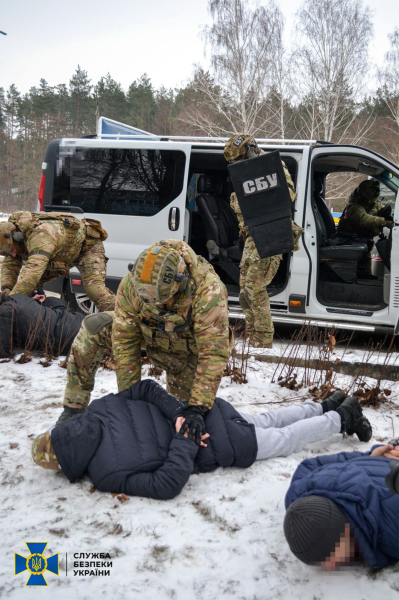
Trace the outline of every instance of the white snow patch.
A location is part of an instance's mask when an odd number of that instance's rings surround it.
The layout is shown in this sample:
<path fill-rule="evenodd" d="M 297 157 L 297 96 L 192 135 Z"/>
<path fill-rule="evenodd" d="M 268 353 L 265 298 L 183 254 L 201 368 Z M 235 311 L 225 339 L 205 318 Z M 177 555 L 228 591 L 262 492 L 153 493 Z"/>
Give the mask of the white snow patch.
<path fill-rule="evenodd" d="M 0 410 L 1 420 L 0 457 L 0 516 L 3 540 L 0 557 L 0 596 L 17 600 L 23 597 L 41 600 L 47 592 L 56 600 L 109 598 L 140 599 L 212 600 L 221 598 L 243 600 L 263 600 L 282 598 L 302 600 L 317 599 L 323 600 L 379 598 L 394 600 L 399 589 L 399 570 L 387 569 L 375 575 L 365 567 L 329 574 L 300 563 L 290 552 L 283 536 L 284 500 L 292 475 L 300 461 L 316 454 L 334 453 L 346 450 L 367 450 L 375 443 L 399 434 L 399 404 L 394 402 L 377 410 L 364 410 L 374 429 L 374 438 L 368 445 L 337 435 L 327 440 L 309 445 L 301 452 L 287 457 L 256 463 L 249 469 L 219 469 L 213 473 L 192 476 L 180 496 L 171 501 L 164 502 L 133 497 L 123 503 L 109 494 L 89 491 L 92 483 L 86 478 L 71 486 L 63 475 L 41 469 L 31 462 L 30 449 L 32 438 L 53 425 L 61 411 L 66 372 L 57 361 L 45 369 L 35 357 L 32 362 L 21 366 L 12 361 L 0 364 Z M 302 400 L 303 392 L 291 392 L 269 382 L 275 366 L 251 360 L 248 385 L 232 384 L 227 376 L 222 381 L 218 394 L 231 402 L 238 410 L 259 412 Z M 23 589 L 29 575 L 27 571 L 14 577 L 14 551 L 28 557 L 25 541 L 49 541 L 45 555 L 60 552 L 60 577 L 47 572 L 48 591 L 38 588 Z M 73 576 L 74 553 L 110 553 L 113 565 L 107 577 Z M 93 398 L 116 391 L 116 377 L 112 371 L 99 371 Z M 68 554 L 68 576 L 64 573 Z"/>

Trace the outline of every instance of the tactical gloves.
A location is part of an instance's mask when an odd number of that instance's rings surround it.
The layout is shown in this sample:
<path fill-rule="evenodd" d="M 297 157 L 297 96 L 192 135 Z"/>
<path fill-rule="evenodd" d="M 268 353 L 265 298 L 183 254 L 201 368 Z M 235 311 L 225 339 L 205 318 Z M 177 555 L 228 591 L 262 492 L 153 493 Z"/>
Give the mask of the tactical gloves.
<path fill-rule="evenodd" d="M 179 432 L 183 436 L 188 430 L 188 439 L 192 440 L 200 447 L 201 437 L 206 433 L 203 415 L 207 412 L 207 409 L 201 406 L 187 406 L 176 415 L 174 420 L 181 416 L 186 420 L 184 422 Z"/>

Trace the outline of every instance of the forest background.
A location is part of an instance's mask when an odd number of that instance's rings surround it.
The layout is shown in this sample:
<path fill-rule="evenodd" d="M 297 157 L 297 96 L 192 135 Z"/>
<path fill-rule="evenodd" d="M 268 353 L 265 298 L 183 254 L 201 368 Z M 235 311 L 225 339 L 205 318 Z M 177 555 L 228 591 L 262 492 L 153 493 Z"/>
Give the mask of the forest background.
<path fill-rule="evenodd" d="M 36 209 L 42 162 L 48 142 L 52 139 L 69 136 L 77 137 L 95 134 L 97 116 L 102 115 L 160 135 L 229 136 L 236 131 L 246 131 L 259 138 L 309 139 L 365 146 L 385 156 L 395 163 L 399 163 L 399 28 L 393 28 L 389 35 L 390 49 L 381 65 L 370 65 L 368 54 L 373 34 L 373 12 L 360 0 L 305 0 L 296 14 L 295 27 L 287 42 L 284 33 L 284 16 L 275 0 L 258 3 L 247 0 L 208 0 L 211 24 L 202 28 L 203 45 L 211 60 L 209 71 L 197 63 L 185 86 L 178 89 L 154 88 L 150 75 L 145 73 L 125 90 L 108 72 L 96 84 L 80 64 L 68 82 L 51 87 L 44 78 L 23 95 L 14 83 L 7 89 L 0 87 L 0 205 L 3 212 Z M 350 189 L 350 182 L 338 182 L 328 203 L 336 210 L 342 210 Z"/>

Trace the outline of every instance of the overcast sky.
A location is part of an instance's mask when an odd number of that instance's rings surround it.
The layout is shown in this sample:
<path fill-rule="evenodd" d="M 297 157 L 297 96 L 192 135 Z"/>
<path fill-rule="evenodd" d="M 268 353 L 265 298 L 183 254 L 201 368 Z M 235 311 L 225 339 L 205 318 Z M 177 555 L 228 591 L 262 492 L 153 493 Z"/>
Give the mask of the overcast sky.
<path fill-rule="evenodd" d="M 187 81 L 193 70 L 194 62 L 207 66 L 203 42 L 199 34 L 202 26 L 211 22 L 207 10 L 208 0 L 0 0 L 0 30 L 7 32 L 7 36 L 0 35 L 0 87 L 8 88 L 13 82 L 22 93 L 26 92 L 43 78 L 51 85 L 68 83 L 78 64 L 86 71 L 94 84 L 107 72 L 127 90 L 128 86 L 145 72 L 150 76 L 155 87 L 179 87 Z M 382 64 L 384 53 L 389 49 L 388 35 L 399 23 L 398 0 L 368 0 L 367 4 L 373 12 L 375 34 L 370 53 L 372 65 Z M 277 0 L 286 18 L 287 38 L 295 23 L 295 14 L 302 0 Z"/>

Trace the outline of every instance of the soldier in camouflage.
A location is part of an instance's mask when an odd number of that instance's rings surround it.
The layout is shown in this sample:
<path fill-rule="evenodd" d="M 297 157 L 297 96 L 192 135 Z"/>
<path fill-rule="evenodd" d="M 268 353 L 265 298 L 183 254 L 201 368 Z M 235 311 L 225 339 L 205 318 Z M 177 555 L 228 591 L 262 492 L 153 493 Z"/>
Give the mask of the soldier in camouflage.
<path fill-rule="evenodd" d="M 380 184 L 378 180 L 373 179 L 363 181 L 352 193 L 340 219 L 337 229 L 338 233 L 351 234 L 360 237 L 372 239 L 378 235 L 382 227 L 392 228 L 393 224 L 392 219 L 377 216 L 383 207 L 379 200 Z M 369 253 L 363 263 L 359 265 L 359 276 L 371 278 L 371 253 Z"/>
<path fill-rule="evenodd" d="M 131 272 L 124 277 L 118 289 L 112 335 L 112 345 L 119 390 L 123 391 L 141 379 L 141 347 L 145 348 L 152 363 L 167 371 L 167 390 L 181 400 L 189 402 L 185 417 L 190 433 L 197 428 L 204 432 L 203 414 L 212 407 L 231 348 L 231 340 L 228 320 L 227 291 L 212 267 L 206 260 L 199 256 L 185 243 L 179 240 L 164 240 L 157 243 L 139 256 Z"/>
<path fill-rule="evenodd" d="M 90 395 L 94 387 L 96 373 L 106 353 L 112 353 L 111 335 L 114 312 L 105 312 L 88 315 L 83 321 L 81 328 L 72 345 L 68 359 L 67 372 L 67 380 L 63 403 L 64 409 L 55 425 L 59 425 L 76 414 L 82 413 L 90 401 Z"/>
<path fill-rule="evenodd" d="M 99 222 L 89 219 L 80 220 L 68 214 L 56 213 L 31 213 L 24 210 L 11 214 L 7 222 L 0 222 L 0 254 L 5 255 L 1 271 L 1 295 L 16 294 L 28 295 L 36 288 L 43 287 L 44 283 L 52 280 L 60 276 L 69 277 L 69 267 L 76 266 L 80 271 L 87 294 L 101 311 L 114 309 L 115 295 L 105 287 L 106 263 L 103 242 L 108 236 Z"/>
<path fill-rule="evenodd" d="M 354 234 L 360 237 L 364 237 L 372 239 L 378 235 L 381 227 L 392 227 L 392 219 L 386 219 L 377 215 L 383 207 L 379 200 L 380 184 L 378 180 L 365 180 L 353 191 L 340 219 L 337 229 L 338 233 Z"/>
<path fill-rule="evenodd" d="M 245 242 L 243 254 L 240 266 L 240 296 L 239 301 L 246 317 L 246 331 L 252 345 L 259 348 L 268 348 L 272 347 L 274 328 L 270 312 L 270 304 L 266 286 L 270 284 L 278 270 L 282 255 L 278 255 L 261 259 L 256 248 L 253 238 L 248 233 L 248 228 L 245 224 L 236 194 L 232 192 L 230 200 L 230 204 L 237 216 L 241 236 Z M 225 146 L 224 153 L 226 160 L 230 163 L 264 154 L 258 147 L 254 138 L 245 133 L 238 133 L 228 140 Z M 293 182 L 285 163 L 282 162 L 292 202 L 295 202 L 296 195 Z M 304 230 L 292 221 L 294 241 L 294 251 L 299 249 L 299 239 Z"/>

